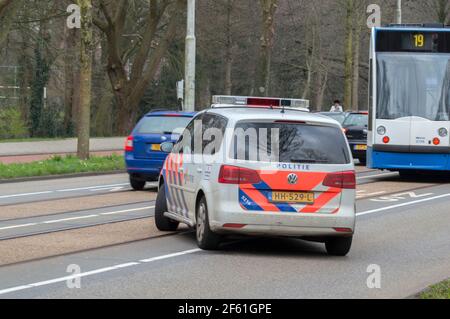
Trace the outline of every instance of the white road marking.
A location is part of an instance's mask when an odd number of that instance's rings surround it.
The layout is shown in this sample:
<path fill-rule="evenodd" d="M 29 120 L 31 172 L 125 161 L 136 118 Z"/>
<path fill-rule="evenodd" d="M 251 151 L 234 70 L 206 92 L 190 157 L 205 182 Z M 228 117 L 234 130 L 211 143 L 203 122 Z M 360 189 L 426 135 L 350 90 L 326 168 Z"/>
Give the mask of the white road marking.
<path fill-rule="evenodd" d="M 52 191 L 45 191 L 43 192 L 28 193 L 18 194 L 8 195 L 0 196 L 0 199 L 15 198 L 19 197 L 34 196 L 39 195 L 50 194 L 54 192 Z"/>
<path fill-rule="evenodd" d="M 393 176 L 398 175 L 398 173 L 386 173 L 382 174 L 372 175 L 368 176 L 358 177 L 357 180 L 367 179 L 380 177 Z"/>
<path fill-rule="evenodd" d="M 154 206 L 148 206 L 144 207 L 138 208 L 116 211 L 97 214 L 94 214 L 69 218 L 54 220 L 50 220 L 44 221 L 37 223 L 22 224 L 18 225 L 7 226 L 0 228 L 0 231 L 5 230 L 35 226 L 46 224 L 54 224 L 58 223 L 78 220 L 85 219 L 95 218 L 97 217 L 121 214 L 146 210 L 153 209 L 156 207 Z"/>
<path fill-rule="evenodd" d="M 25 285 L 18 286 L 6 289 L 0 290 L 0 295 L 3 295 L 11 293 L 30 289 L 38 287 L 46 286 L 58 283 L 67 282 L 65 281 L 81 278 L 99 274 L 113 271 L 131 267 L 144 264 L 168 259 L 196 253 L 197 253 L 203 250 L 199 249 L 192 249 L 176 253 L 164 255 L 142 260 L 143 261 L 126 263 L 114 266 L 103 268 L 98 269 L 91 271 L 69 276 L 61 277 L 45 281 L 38 282 Z"/>
<path fill-rule="evenodd" d="M 56 190 L 56 192 L 70 192 L 86 190 L 103 189 L 108 189 L 130 185 L 127 183 L 123 183 L 121 184 L 103 185 L 88 187 L 77 188 L 69 189 Z"/>
<path fill-rule="evenodd" d="M 84 216 L 81 216 L 70 218 L 61 219 L 57 220 L 52 220 L 43 222 L 40 224 L 51 224 L 63 222 L 79 220 L 83 219 L 87 219 L 97 217 L 99 217 L 99 215 L 88 215 Z"/>
<path fill-rule="evenodd" d="M 367 193 L 367 191 L 366 191 L 360 190 L 362 191 L 357 191 L 357 199 L 361 199 L 369 197 L 372 197 L 380 195 L 386 194 L 386 191 L 383 191 L 371 193 Z"/>
<path fill-rule="evenodd" d="M 30 223 L 28 224 L 16 225 L 5 227 L 0 228 L 0 232 L 2 230 L 7 230 L 21 228 L 33 226 L 38 225 L 35 223 Z"/>
<path fill-rule="evenodd" d="M 177 253 L 166 255 L 160 256 L 142 260 L 140 260 L 140 263 L 149 263 L 161 260 L 178 257 L 181 256 L 196 253 L 202 251 L 201 249 L 192 249 L 194 250 L 189 250 Z"/>
<path fill-rule="evenodd" d="M 367 211 L 356 214 L 356 216 L 362 216 L 376 213 L 393 209 L 403 207 L 409 206 L 420 203 L 427 202 L 438 199 L 450 197 L 450 194 L 446 194 L 438 196 L 437 196 L 419 200 L 390 206 L 385 207 Z"/>
<path fill-rule="evenodd" d="M 103 191 L 116 192 L 124 190 L 124 187 L 115 187 L 111 188 L 102 188 L 92 189 L 89 191 L 94 192 L 101 192 Z"/>
<path fill-rule="evenodd" d="M 140 263 L 126 263 L 110 267 L 104 268 L 99 269 L 88 272 L 77 274 L 79 275 L 74 275 L 63 277 L 58 278 L 46 281 L 38 282 L 26 285 L 19 286 L 6 289 L 0 291 L 0 295 L 2 295 L 10 293 L 33 288 L 38 287 L 44 286 L 57 283 L 64 282 L 75 279 L 85 277 L 116 270 L 138 265 Z"/>
<path fill-rule="evenodd" d="M 70 189 L 66 189 L 47 191 L 28 193 L 15 194 L 7 195 L 0 196 L 0 199 L 4 199 L 21 197 L 34 196 L 51 194 L 56 193 L 72 192 L 79 191 L 87 190 L 104 189 L 108 190 L 113 188 L 122 187 L 128 185 L 128 183 L 122 183 L 124 184 L 104 185 L 94 186 L 90 187 L 78 188 Z"/>
<path fill-rule="evenodd" d="M 435 193 L 430 193 L 417 195 L 415 192 L 406 192 L 404 193 L 396 194 L 380 197 L 375 199 L 371 199 L 371 201 L 376 202 L 397 202 L 405 200 L 407 196 L 408 197 L 414 199 L 432 196 Z"/>
<path fill-rule="evenodd" d="M 104 213 L 99 214 L 105 216 L 119 214 L 131 212 L 140 211 L 149 209 L 153 209 L 156 207 L 154 206 L 147 206 L 147 207 L 132 209 L 125 210 L 112 212 Z"/>
<path fill-rule="evenodd" d="M 123 184 L 101 185 L 97 186 L 85 187 L 69 189 L 64 189 L 47 191 L 28 193 L 15 194 L 7 195 L 0 196 L 0 199 L 4 199 L 21 197 L 34 196 L 45 195 L 57 193 L 64 193 L 82 191 L 93 191 L 91 192 L 100 191 L 106 191 L 115 192 L 126 189 L 129 184 L 127 183 L 121 183 Z M 148 186 L 152 187 L 156 187 L 158 185 L 154 183 L 149 183 Z"/>

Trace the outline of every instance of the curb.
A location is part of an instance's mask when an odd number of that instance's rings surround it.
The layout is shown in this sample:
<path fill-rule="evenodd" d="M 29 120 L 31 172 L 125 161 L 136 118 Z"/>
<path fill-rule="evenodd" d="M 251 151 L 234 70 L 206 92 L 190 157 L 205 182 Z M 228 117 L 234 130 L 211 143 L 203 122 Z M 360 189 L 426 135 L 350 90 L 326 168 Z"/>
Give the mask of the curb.
<path fill-rule="evenodd" d="M 95 172 L 78 173 L 72 174 L 53 175 L 47 176 L 28 177 L 9 179 L 0 179 L 0 184 L 20 183 L 23 182 L 41 181 L 52 180 L 57 180 L 70 178 L 87 177 L 99 176 L 110 175 L 117 175 L 127 173 L 127 170 L 119 170 L 115 171 Z"/>

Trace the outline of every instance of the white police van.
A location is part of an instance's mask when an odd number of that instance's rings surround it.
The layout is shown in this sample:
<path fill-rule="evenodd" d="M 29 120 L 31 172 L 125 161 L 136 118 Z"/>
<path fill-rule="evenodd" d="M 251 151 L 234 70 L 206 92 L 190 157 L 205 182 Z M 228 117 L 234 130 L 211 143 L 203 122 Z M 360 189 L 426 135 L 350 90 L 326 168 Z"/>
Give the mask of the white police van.
<path fill-rule="evenodd" d="M 176 145 L 164 144 L 161 148 L 170 153 L 165 163 L 159 182 L 159 189 L 155 211 L 155 222 L 160 231 L 175 231 L 181 222 L 195 228 L 199 247 L 206 250 L 217 249 L 224 236 L 236 234 L 254 236 L 284 236 L 324 242 L 330 255 L 346 256 L 350 250 L 355 229 L 355 195 L 356 181 L 354 164 L 348 144 L 339 124 L 330 118 L 309 113 L 302 100 L 216 96 L 213 107 L 197 115 L 189 125 Z"/>

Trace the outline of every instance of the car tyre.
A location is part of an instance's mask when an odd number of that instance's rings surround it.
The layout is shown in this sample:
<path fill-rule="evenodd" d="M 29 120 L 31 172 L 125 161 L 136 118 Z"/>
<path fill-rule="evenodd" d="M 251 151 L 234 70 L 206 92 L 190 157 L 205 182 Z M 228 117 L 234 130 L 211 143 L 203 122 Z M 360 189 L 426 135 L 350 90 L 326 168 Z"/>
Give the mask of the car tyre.
<path fill-rule="evenodd" d="M 196 213 L 196 236 L 198 245 L 200 249 L 207 250 L 217 250 L 220 244 L 221 238 L 219 235 L 214 233 L 210 228 L 208 210 L 207 202 L 205 197 L 202 197 L 197 206 Z"/>
<path fill-rule="evenodd" d="M 337 238 L 332 238 L 327 241 L 326 242 L 326 249 L 329 255 L 334 256 L 344 257 L 345 256 L 350 252 L 352 244 L 353 238 L 354 237 L 335 237 Z"/>
<path fill-rule="evenodd" d="M 158 192 L 158 193 L 155 205 L 155 223 L 158 230 L 163 231 L 175 231 L 178 229 L 179 223 L 163 215 L 168 211 L 168 210 L 164 184 L 162 184 Z"/>
<path fill-rule="evenodd" d="M 146 182 L 141 180 L 138 180 L 130 176 L 130 184 L 132 188 L 136 191 L 141 191 L 145 188 Z"/>

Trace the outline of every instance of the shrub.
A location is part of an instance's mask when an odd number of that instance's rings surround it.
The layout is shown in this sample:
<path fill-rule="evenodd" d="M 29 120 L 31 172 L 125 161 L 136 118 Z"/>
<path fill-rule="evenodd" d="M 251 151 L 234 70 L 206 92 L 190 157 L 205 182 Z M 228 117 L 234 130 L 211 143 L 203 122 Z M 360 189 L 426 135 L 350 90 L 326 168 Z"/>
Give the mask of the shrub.
<path fill-rule="evenodd" d="M 24 138 L 28 136 L 28 129 L 20 111 L 16 109 L 11 107 L 9 107 L 0 109 L 0 139 Z"/>

